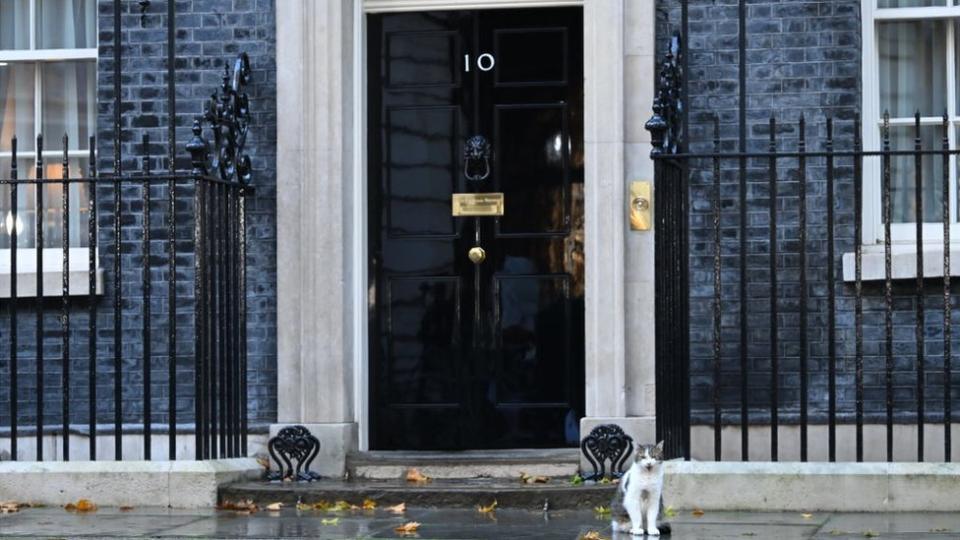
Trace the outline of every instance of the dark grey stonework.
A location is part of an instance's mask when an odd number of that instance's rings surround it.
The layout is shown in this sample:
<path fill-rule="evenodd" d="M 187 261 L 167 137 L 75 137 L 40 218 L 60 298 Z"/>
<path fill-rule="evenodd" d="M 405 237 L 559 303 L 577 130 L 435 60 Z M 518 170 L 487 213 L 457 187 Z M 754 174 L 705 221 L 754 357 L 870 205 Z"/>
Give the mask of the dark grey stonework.
<path fill-rule="evenodd" d="M 801 115 L 807 119 L 807 148 L 824 149 L 827 117 L 835 119 L 836 149 L 852 148 L 854 117 L 860 110 L 862 84 L 860 80 L 861 36 L 858 0 L 747 0 L 746 5 L 746 133 L 748 150 L 766 151 L 769 143 L 769 117 L 776 118 L 779 149 L 796 149 Z M 722 169 L 722 365 L 721 398 L 725 421 L 739 422 L 741 324 L 747 324 L 748 385 L 751 421 L 768 421 L 770 408 L 769 197 L 767 159 L 747 162 L 747 320 L 740 321 L 738 161 L 725 160 Z M 825 421 L 828 408 L 827 281 L 834 278 L 837 289 L 837 404 L 842 420 L 852 420 L 855 409 L 855 346 L 853 285 L 841 282 L 841 253 L 854 251 L 854 190 L 851 159 L 836 160 L 836 276 L 826 275 L 826 161 L 818 157 L 807 162 L 807 258 L 809 325 L 809 407 L 811 421 Z M 689 0 L 688 63 L 690 148 L 695 151 L 713 151 L 713 117 L 719 116 L 722 150 L 737 151 L 739 132 L 739 21 L 737 0 Z M 691 403 L 695 423 L 712 422 L 713 368 L 713 181 L 711 160 L 692 162 L 690 199 Z M 780 386 L 779 409 L 783 422 L 796 422 L 799 413 L 800 385 L 798 176 L 796 159 L 778 162 L 778 268 Z M 916 384 L 913 280 L 895 282 L 894 399 L 898 421 L 916 417 Z M 886 417 L 883 284 L 874 282 L 864 286 L 864 400 L 868 420 Z M 942 281 L 929 280 L 926 293 L 926 413 L 931 420 L 942 417 L 944 389 Z M 671 33 L 681 28 L 680 0 L 657 0 L 657 34 L 661 55 Z M 960 382 L 960 370 L 954 370 L 954 389 Z"/>
<path fill-rule="evenodd" d="M 190 127 L 220 83 L 225 63 L 231 65 L 239 52 L 249 53 L 253 77 L 248 89 L 252 118 L 247 148 L 253 162 L 254 195 L 247 200 L 248 276 L 247 300 L 248 408 L 250 423 L 272 422 L 276 417 L 276 105 L 275 20 L 273 0 L 177 0 L 176 5 L 176 44 L 177 169 L 191 169 L 185 145 L 191 136 Z M 144 155 L 150 155 L 150 170 L 160 175 L 167 171 L 168 126 L 166 80 L 166 1 L 154 0 L 142 21 L 137 2 L 122 2 L 122 163 L 124 171 L 142 170 Z M 123 422 L 143 422 L 142 336 L 144 295 L 141 288 L 143 251 L 141 230 L 143 219 L 142 190 L 134 184 L 122 189 L 121 221 L 123 404 Z M 177 308 L 178 422 L 193 422 L 193 188 L 185 184 L 178 188 L 177 221 Z M 153 422 L 167 422 L 167 188 L 157 184 L 152 188 L 150 266 L 152 286 L 151 301 Z M 104 294 L 95 299 L 98 310 L 97 408 L 99 423 L 113 421 L 113 287 L 114 211 L 112 187 L 98 188 L 100 266 L 104 271 Z M 98 168 L 107 173 L 113 171 L 113 1 L 99 1 L 98 122 Z M 71 313 L 71 421 L 80 425 L 88 421 L 88 298 L 74 298 Z M 36 366 L 34 301 L 21 300 L 19 318 L 19 423 L 30 426 L 36 422 Z M 61 335 L 58 299 L 48 299 L 44 325 L 45 423 L 59 425 L 61 418 Z M 9 320 L 5 303 L 0 303 L 0 380 L 9 379 Z M 9 385 L 0 382 L 0 425 L 9 425 Z M 145 134 L 151 138 L 149 148 L 140 142 Z"/>

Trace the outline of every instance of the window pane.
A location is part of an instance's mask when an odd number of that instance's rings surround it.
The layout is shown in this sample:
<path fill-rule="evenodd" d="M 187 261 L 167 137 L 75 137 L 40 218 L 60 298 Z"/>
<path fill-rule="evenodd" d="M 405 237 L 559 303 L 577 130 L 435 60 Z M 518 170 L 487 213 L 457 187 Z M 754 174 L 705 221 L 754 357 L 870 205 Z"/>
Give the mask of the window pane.
<path fill-rule="evenodd" d="M 96 0 L 37 0 L 37 19 L 36 23 L 37 33 L 37 47 L 42 49 L 85 48 L 92 48 L 97 46 L 96 39 Z"/>
<path fill-rule="evenodd" d="M 0 187 L 0 249 L 9 249 L 12 229 L 16 225 L 18 237 L 18 246 L 22 248 L 31 248 L 36 246 L 36 184 L 21 184 L 18 189 L 18 216 L 14 223 L 10 198 L 11 188 L 7 185 Z M 63 238 L 62 185 L 58 182 L 50 182 L 42 185 L 44 208 L 43 216 L 44 226 L 44 248 L 61 248 Z M 69 219 L 70 237 L 69 246 L 74 247 L 88 247 L 88 224 L 89 186 L 85 184 L 69 184 Z M 70 159 L 70 177 L 75 178 L 85 178 L 89 160 L 84 158 Z M 31 159 L 17 160 L 21 178 L 35 178 L 35 162 Z M 45 165 L 44 175 L 49 178 L 60 178 L 62 174 L 62 165 L 58 162 Z M 0 158 L 0 176 L 7 177 L 9 173 L 10 162 L 9 158 Z"/>
<path fill-rule="evenodd" d="M 945 24 L 939 21 L 905 21 L 878 24 L 880 88 L 880 111 L 888 110 L 893 117 L 911 117 L 917 109 L 925 116 L 941 116 L 946 106 Z"/>
<path fill-rule="evenodd" d="M 885 8 L 910 7 L 919 7 L 942 6 L 946 5 L 947 0 L 878 0 L 878 8 Z"/>
<path fill-rule="evenodd" d="M 15 49 L 29 49 L 30 45 L 29 37 L 30 19 L 29 0 L 0 0 L 0 49 L 8 50 Z"/>
<path fill-rule="evenodd" d="M 10 142 L 14 135 L 18 136 L 19 142 L 18 148 L 24 150 L 34 149 L 34 64 L 28 63 L 11 63 L 0 67 L 0 151 L 10 151 Z"/>
<path fill-rule="evenodd" d="M 894 223 L 905 223 L 916 222 L 915 176 L 916 172 L 914 156 L 907 155 L 891 157 L 891 203 L 892 219 Z M 937 222 L 942 221 L 941 203 L 943 166 L 942 156 L 927 155 L 922 157 L 923 222 Z M 915 128 L 911 126 L 891 127 L 891 149 L 896 150 L 913 150 L 915 142 Z M 921 143 L 924 150 L 938 149 L 942 147 L 943 126 L 922 126 L 921 131 Z"/>
<path fill-rule="evenodd" d="M 83 149 L 88 147 L 88 138 L 92 133 L 92 128 L 95 124 L 95 87 L 96 81 L 95 62 L 89 61 L 67 62 L 44 63 L 41 68 L 41 80 L 42 96 L 41 111 L 42 122 L 41 129 L 45 139 L 43 148 L 53 150 L 63 150 L 62 138 L 65 133 L 69 138 L 69 149 Z"/>

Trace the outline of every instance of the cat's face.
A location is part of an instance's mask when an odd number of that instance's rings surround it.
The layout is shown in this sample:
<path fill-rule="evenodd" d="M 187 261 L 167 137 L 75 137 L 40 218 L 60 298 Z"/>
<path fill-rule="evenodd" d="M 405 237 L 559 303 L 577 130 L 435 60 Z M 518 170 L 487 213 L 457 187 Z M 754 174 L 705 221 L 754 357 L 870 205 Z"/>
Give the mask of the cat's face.
<path fill-rule="evenodd" d="M 635 455 L 635 463 L 645 470 L 651 471 L 660 466 L 663 461 L 663 440 L 654 445 L 640 445 Z"/>

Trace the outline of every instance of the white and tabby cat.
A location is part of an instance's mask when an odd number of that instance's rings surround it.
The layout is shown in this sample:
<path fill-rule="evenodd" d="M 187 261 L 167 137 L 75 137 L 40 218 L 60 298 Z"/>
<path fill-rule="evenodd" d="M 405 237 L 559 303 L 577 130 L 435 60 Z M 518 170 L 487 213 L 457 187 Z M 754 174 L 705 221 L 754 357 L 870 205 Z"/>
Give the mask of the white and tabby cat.
<path fill-rule="evenodd" d="M 663 440 L 655 445 L 640 445 L 637 449 L 633 463 L 620 479 L 611 508 L 613 521 L 612 525 L 613 531 L 628 532 L 633 535 L 642 536 L 645 532 L 652 537 L 670 533 L 670 526 L 666 523 L 660 523 L 658 528 L 658 518 L 662 505 L 662 492 L 664 475 L 663 460 Z"/>

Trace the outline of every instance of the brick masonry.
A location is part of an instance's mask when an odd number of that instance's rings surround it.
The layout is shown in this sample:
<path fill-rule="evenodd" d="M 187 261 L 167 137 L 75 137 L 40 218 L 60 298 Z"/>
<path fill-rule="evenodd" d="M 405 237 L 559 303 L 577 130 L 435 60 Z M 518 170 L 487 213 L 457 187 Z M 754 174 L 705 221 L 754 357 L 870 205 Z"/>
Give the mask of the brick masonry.
<path fill-rule="evenodd" d="M 193 119 L 202 112 L 211 93 L 219 87 L 225 63 L 232 64 L 239 52 L 249 53 L 253 77 L 248 89 L 252 118 L 247 147 L 253 162 L 254 195 L 247 201 L 248 275 L 247 301 L 248 409 L 251 424 L 266 424 L 276 419 L 276 86 L 274 1 L 270 0 L 176 0 L 176 51 L 177 169 L 190 170 L 189 155 L 185 149 Z M 150 168 L 159 175 L 167 171 L 168 128 L 166 78 L 167 1 L 154 0 L 142 19 L 137 2 L 122 2 L 122 164 L 124 171 L 142 170 L 144 156 L 150 156 Z M 123 422 L 143 421 L 143 353 L 142 234 L 143 208 L 141 187 L 131 185 L 123 187 L 121 208 L 122 354 Z M 178 422 L 193 422 L 193 219 L 192 186 L 178 187 L 177 219 L 177 338 Z M 151 188 L 151 301 L 153 422 L 167 422 L 167 191 L 164 184 Z M 113 421 L 113 281 L 114 211 L 112 187 L 98 187 L 100 266 L 104 271 L 104 294 L 95 300 L 98 314 L 97 395 L 98 422 Z M 113 1 L 99 0 L 98 123 L 98 169 L 112 172 L 114 155 L 113 114 Z M 71 313 L 71 422 L 84 425 L 88 420 L 88 298 L 73 298 Z M 23 300 L 19 317 L 19 423 L 30 426 L 36 422 L 36 338 L 33 300 Z M 44 321 L 44 416 L 47 426 L 61 422 L 61 333 L 59 321 L 59 299 L 48 299 Z M 3 304 L 0 329 L 0 373 L 9 374 L 9 317 Z M 9 424 L 9 384 L 0 384 L 0 426 Z M 151 137 L 147 148 L 142 143 L 143 135 Z"/>
<path fill-rule="evenodd" d="M 853 121 L 861 107 L 861 37 L 859 0 L 747 0 L 746 5 L 746 133 L 748 150 L 766 151 L 769 143 L 769 117 L 775 118 L 780 149 L 797 148 L 799 117 L 804 114 L 808 149 L 823 149 L 828 116 L 835 120 L 836 149 L 852 147 Z M 837 403 L 841 421 L 852 421 L 855 404 L 855 341 L 853 285 L 841 282 L 841 253 L 854 251 L 854 190 L 851 159 L 836 160 L 835 217 L 836 253 L 835 276 L 826 275 L 826 163 L 821 157 L 807 161 L 807 258 L 809 325 L 809 409 L 811 421 L 825 421 L 828 408 L 827 282 L 834 279 L 837 292 Z M 739 122 L 739 12 L 737 0 L 690 0 L 688 41 L 689 137 L 691 151 L 713 150 L 713 118 L 719 116 L 721 146 L 724 151 L 738 150 Z M 768 422 L 771 396 L 769 229 L 769 197 L 767 159 L 747 163 L 747 359 L 751 421 Z M 713 368 L 713 182 L 711 161 L 703 160 L 692 164 L 690 197 L 691 403 L 695 422 L 712 422 Z M 799 416 L 800 386 L 798 175 L 796 159 L 778 162 L 778 268 L 780 388 L 778 408 L 783 422 L 795 422 Z M 725 422 L 739 423 L 740 371 L 740 266 L 738 161 L 728 160 L 722 166 L 722 361 L 721 402 Z M 898 422 L 916 418 L 916 365 L 914 280 L 895 283 L 894 316 L 894 403 Z M 886 418 L 883 283 L 874 282 L 864 285 L 864 401 L 868 421 Z M 926 287 L 925 414 L 930 421 L 942 417 L 944 389 L 942 281 L 930 279 Z M 657 34 L 661 55 L 671 33 L 680 29 L 680 0 L 657 0 Z M 954 326 L 959 322 L 958 297 L 954 295 Z M 954 369 L 952 387 L 960 386 L 960 370 Z M 960 335 L 954 331 L 953 351 L 960 351 Z"/>

